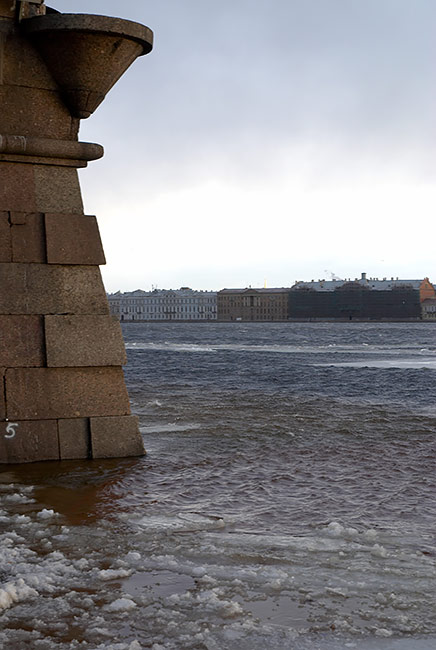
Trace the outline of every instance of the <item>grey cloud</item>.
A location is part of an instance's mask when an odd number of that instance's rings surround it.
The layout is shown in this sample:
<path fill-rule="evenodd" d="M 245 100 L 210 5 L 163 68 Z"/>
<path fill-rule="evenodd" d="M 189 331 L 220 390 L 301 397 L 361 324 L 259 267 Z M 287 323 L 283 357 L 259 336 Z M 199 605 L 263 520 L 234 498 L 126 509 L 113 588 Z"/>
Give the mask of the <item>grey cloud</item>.
<path fill-rule="evenodd" d="M 110 1 L 52 0 L 57 9 L 116 14 L 144 22 L 154 29 L 156 37 L 155 51 L 143 60 L 138 61 L 113 91 L 90 125 L 89 132 L 96 132 L 104 142 L 113 137 L 118 125 L 122 131 L 118 146 L 143 144 L 145 166 L 148 159 L 161 166 L 185 163 L 188 168 L 208 158 L 212 165 L 236 159 L 243 165 L 247 157 L 260 159 L 277 147 L 291 146 L 306 141 L 335 141 L 349 147 L 386 151 L 403 141 L 406 149 L 429 146 L 429 132 L 433 123 L 435 73 L 433 60 L 436 7 L 432 0 L 301 0 L 210 0 Z"/>

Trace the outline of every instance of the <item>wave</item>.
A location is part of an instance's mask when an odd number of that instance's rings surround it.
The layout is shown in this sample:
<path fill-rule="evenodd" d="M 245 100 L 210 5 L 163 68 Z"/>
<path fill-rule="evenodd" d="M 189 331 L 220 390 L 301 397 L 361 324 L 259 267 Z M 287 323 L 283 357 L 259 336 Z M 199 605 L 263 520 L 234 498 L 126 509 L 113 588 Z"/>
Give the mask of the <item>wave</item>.
<path fill-rule="evenodd" d="M 134 351 L 158 351 L 204 353 L 231 352 L 267 353 L 284 354 L 324 354 L 328 353 L 354 355 L 404 355 L 404 353 L 434 355 L 436 360 L 436 351 L 425 348 L 409 346 L 394 346 L 361 344 L 357 345 L 336 344 L 316 345 L 288 345 L 282 344 L 260 345 L 252 344 L 246 345 L 237 343 L 215 344 L 202 345 L 186 343 L 175 343 L 165 342 L 161 343 L 149 342 L 127 342 L 126 349 Z"/>
<path fill-rule="evenodd" d="M 321 363 L 311 364 L 314 366 L 327 367 L 331 366 L 345 368 L 366 368 L 389 369 L 394 368 L 399 369 L 432 370 L 436 370 L 436 361 L 435 357 L 430 359 L 381 359 L 358 361 Z"/>

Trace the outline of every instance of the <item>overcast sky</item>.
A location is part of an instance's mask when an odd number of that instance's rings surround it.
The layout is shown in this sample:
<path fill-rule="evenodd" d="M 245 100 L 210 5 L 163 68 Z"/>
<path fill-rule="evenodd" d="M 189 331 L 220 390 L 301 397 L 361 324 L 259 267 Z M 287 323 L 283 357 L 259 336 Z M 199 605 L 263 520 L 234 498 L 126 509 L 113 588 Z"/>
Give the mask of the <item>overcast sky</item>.
<path fill-rule="evenodd" d="M 108 291 L 189 286 L 200 289 L 255 286 L 291 286 L 295 281 L 332 277 L 355 278 L 364 270 L 370 277 L 436 278 L 436 56 L 436 1 L 428 0 L 53 0 L 48 4 L 63 12 L 92 13 L 117 16 L 144 23 L 155 32 L 154 52 L 137 60 L 90 119 L 82 121 L 80 139 L 105 145 L 106 156 L 80 172 L 86 213 L 98 215 L 108 266 L 101 268 Z"/>

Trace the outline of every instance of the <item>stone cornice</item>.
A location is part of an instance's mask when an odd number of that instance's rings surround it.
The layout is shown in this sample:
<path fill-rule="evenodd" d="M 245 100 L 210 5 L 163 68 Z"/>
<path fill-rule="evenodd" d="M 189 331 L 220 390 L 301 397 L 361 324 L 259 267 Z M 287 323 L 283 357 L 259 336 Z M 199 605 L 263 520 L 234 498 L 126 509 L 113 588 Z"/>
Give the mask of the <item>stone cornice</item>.
<path fill-rule="evenodd" d="M 80 167 L 85 166 L 87 162 L 99 159 L 104 155 L 104 150 L 102 146 L 98 144 L 65 140 L 61 140 L 15 135 L 4 135 L 0 134 L 0 156 L 3 161 L 10 156 L 17 160 L 17 156 L 25 163 L 27 158 L 32 159 L 31 162 L 35 162 L 35 158 L 41 159 L 41 164 L 53 164 L 68 165 Z M 44 160 L 49 158 L 50 162 Z"/>

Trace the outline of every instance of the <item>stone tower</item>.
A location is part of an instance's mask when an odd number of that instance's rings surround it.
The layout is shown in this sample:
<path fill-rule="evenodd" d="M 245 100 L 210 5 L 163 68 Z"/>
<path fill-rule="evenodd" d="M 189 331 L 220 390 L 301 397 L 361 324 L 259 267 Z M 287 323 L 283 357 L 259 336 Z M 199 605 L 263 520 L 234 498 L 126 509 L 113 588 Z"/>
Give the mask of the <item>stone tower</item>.
<path fill-rule="evenodd" d="M 129 21 L 101 16 L 59 13 L 45 6 L 44 0 L 20 1 L 0 0 L 0 426 L 0 463 L 17 463 L 45 460 L 138 456 L 144 453 L 137 418 L 131 415 L 122 367 L 125 362 L 125 352 L 119 323 L 111 318 L 99 268 L 105 261 L 96 218 L 84 214 L 77 170 L 103 155 L 102 146 L 78 141 L 79 122 L 90 115 L 103 100 L 107 92 L 134 60 L 152 49 L 152 32 L 146 27 Z"/>

